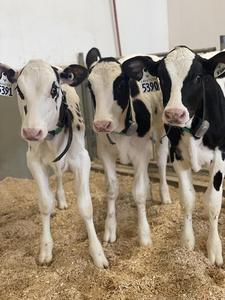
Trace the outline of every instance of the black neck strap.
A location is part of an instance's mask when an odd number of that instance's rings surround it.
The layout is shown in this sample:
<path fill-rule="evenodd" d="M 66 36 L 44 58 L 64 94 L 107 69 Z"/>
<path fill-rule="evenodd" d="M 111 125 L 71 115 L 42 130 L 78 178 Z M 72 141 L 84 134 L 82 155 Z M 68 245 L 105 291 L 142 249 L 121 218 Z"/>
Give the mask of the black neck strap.
<path fill-rule="evenodd" d="M 63 90 L 62 93 L 62 100 L 60 108 L 58 124 L 57 122 L 57 128 L 48 132 L 48 137 L 47 139 L 52 139 L 53 138 L 63 130 L 64 127 L 64 131 L 65 133 L 68 129 L 68 139 L 67 144 L 65 148 L 60 155 L 57 156 L 53 161 L 53 162 L 57 162 L 58 161 L 66 154 L 70 147 L 72 142 L 73 136 L 73 131 L 72 127 L 73 119 L 73 115 L 69 108 L 68 109 L 68 105 L 66 101 L 66 94 Z M 49 137 L 50 135 L 52 137 L 50 138 Z"/>

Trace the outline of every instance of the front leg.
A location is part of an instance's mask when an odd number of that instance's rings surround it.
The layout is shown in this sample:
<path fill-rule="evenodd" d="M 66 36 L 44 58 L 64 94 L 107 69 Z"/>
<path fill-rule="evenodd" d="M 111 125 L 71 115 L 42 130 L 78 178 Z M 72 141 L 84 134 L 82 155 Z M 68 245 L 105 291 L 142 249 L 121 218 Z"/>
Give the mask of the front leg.
<path fill-rule="evenodd" d="M 63 186 L 63 182 L 62 178 L 63 176 L 60 165 L 60 162 L 57 162 L 52 164 L 52 167 L 56 176 L 56 197 L 57 207 L 62 210 L 65 209 L 69 208 L 68 207 L 66 200 L 65 194 Z"/>
<path fill-rule="evenodd" d="M 52 260 L 52 256 L 53 242 L 50 229 L 50 218 L 54 208 L 54 204 L 55 200 L 52 192 L 49 187 L 48 176 L 47 172 L 45 168 L 42 163 L 35 158 L 35 155 L 32 155 L 32 151 L 27 151 L 27 164 L 30 171 L 37 184 L 39 193 L 39 207 L 41 215 L 42 225 L 41 243 L 40 245 L 39 264 L 49 264 Z"/>
<path fill-rule="evenodd" d="M 219 266 L 223 264 L 222 250 L 222 246 L 218 231 L 218 220 L 221 208 L 222 197 L 223 185 L 224 172 L 225 168 L 225 163 L 222 159 L 221 151 L 217 150 L 216 149 L 214 159 L 211 165 L 210 172 L 210 181 L 208 187 L 204 196 L 209 218 L 209 233 L 207 243 L 208 258 L 212 264 L 216 264 Z"/>
<path fill-rule="evenodd" d="M 179 181 L 179 187 L 180 197 L 183 205 L 182 205 L 184 209 L 184 223 L 182 235 L 182 245 L 188 249 L 193 251 L 195 244 L 195 240 L 194 233 L 192 225 L 192 214 L 195 204 L 195 191 L 192 182 L 192 175 L 191 170 L 184 167 L 182 161 L 175 160 L 173 164 L 175 170 L 177 174 Z"/>
<path fill-rule="evenodd" d="M 144 163 L 139 160 L 137 161 L 133 161 L 134 166 L 135 170 L 135 175 L 132 190 L 133 196 L 137 206 L 138 214 L 138 229 L 139 241 L 141 246 L 149 246 L 152 244 L 150 228 L 147 218 L 146 209 L 146 200 L 149 193 L 149 188 L 150 188 L 149 184 L 148 171 L 148 161 L 144 162 Z"/>
<path fill-rule="evenodd" d="M 164 136 L 165 132 L 164 131 L 157 133 L 156 152 L 157 166 L 158 166 L 160 181 L 160 195 L 161 201 L 163 204 L 167 204 L 171 203 L 171 201 L 168 184 L 167 185 L 166 172 L 169 146 L 168 145 L 168 140 L 167 136 Z"/>
<path fill-rule="evenodd" d="M 100 155 L 99 153 L 99 158 L 100 158 L 103 164 L 107 183 L 107 216 L 105 222 L 104 241 L 107 242 L 112 243 L 116 241 L 116 229 L 117 225 L 116 218 L 116 208 L 115 204 L 118 197 L 119 191 L 118 182 L 116 172 L 116 157 L 109 151 L 104 151 L 104 154 L 103 152 L 103 148 Z"/>
<path fill-rule="evenodd" d="M 77 194 L 77 198 L 79 210 L 82 217 L 85 223 L 88 235 L 89 245 L 89 251 L 95 265 L 100 268 L 108 267 L 108 262 L 105 256 L 101 245 L 98 239 L 95 229 L 93 221 L 93 210 L 92 205 L 89 188 L 90 160 L 89 156 L 86 150 L 84 149 L 77 153 L 74 159 L 70 159 L 70 167 L 72 171 L 75 175 L 75 187 Z"/>

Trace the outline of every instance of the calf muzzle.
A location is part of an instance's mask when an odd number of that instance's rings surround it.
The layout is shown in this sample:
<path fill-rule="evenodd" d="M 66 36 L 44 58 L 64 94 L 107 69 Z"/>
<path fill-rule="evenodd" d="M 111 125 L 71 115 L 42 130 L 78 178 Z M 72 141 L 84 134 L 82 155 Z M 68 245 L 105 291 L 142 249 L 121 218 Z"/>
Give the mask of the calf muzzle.
<path fill-rule="evenodd" d="M 164 119 L 166 123 L 180 124 L 184 124 L 187 120 L 187 113 L 184 109 L 180 108 L 169 108 L 164 110 Z"/>
<path fill-rule="evenodd" d="M 100 121 L 94 121 L 93 126 L 95 131 L 98 132 L 111 132 L 112 130 L 112 122 L 108 120 L 102 120 Z"/>
<path fill-rule="evenodd" d="M 30 141 L 37 141 L 42 139 L 43 137 L 43 131 L 41 129 L 33 128 L 24 128 L 22 131 L 24 138 Z"/>

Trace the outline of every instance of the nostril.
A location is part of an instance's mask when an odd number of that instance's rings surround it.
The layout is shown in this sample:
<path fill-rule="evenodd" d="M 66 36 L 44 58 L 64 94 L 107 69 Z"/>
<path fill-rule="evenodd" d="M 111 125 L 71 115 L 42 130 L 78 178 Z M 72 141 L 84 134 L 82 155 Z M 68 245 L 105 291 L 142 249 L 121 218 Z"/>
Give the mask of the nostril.
<path fill-rule="evenodd" d="M 165 117 L 168 119 L 172 118 L 171 117 L 171 112 L 165 111 Z"/>
<path fill-rule="evenodd" d="M 111 122 L 108 122 L 105 126 L 106 129 L 110 129 L 111 125 Z"/>
<path fill-rule="evenodd" d="M 180 118 L 184 118 L 186 115 L 185 111 L 183 111 L 180 116 Z"/>
<path fill-rule="evenodd" d="M 41 137 L 42 135 L 42 130 L 37 130 L 36 137 Z"/>

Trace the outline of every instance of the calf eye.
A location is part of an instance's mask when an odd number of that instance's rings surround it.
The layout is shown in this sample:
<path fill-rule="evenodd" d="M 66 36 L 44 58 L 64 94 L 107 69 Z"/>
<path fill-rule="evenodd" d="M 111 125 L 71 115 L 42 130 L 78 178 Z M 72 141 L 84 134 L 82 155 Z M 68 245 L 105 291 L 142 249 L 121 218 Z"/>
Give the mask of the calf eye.
<path fill-rule="evenodd" d="M 16 89 L 21 99 L 24 100 L 24 96 L 20 89 L 18 85 L 17 85 L 15 89 Z"/>
<path fill-rule="evenodd" d="M 58 87 L 55 82 L 53 82 L 50 94 L 51 94 L 52 98 L 56 100 L 58 97 Z"/>
<path fill-rule="evenodd" d="M 194 78 L 194 83 L 197 84 L 199 84 L 201 81 L 201 77 L 202 76 L 198 75 Z"/>

